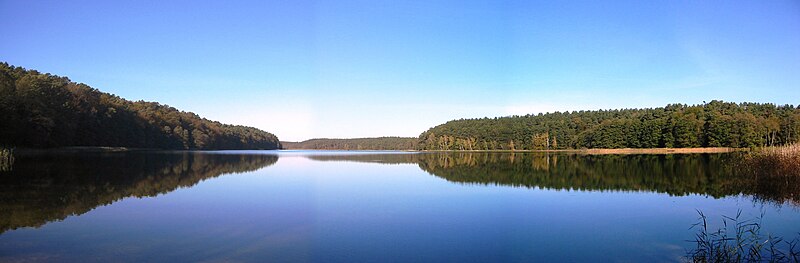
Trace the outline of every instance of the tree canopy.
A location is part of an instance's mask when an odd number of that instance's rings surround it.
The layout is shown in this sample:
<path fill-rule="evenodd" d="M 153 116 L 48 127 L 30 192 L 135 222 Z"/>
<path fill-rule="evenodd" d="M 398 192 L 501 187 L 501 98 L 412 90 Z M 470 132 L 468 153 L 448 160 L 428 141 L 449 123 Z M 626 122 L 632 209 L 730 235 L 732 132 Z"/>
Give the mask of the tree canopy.
<path fill-rule="evenodd" d="M 160 103 L 141 101 L 132 102 L 111 94 L 102 92 L 82 83 L 76 83 L 67 78 L 13 66 L 6 63 L 0 63 L 0 145 L 41 148 L 73 146 L 98 146 L 173 149 L 277 149 L 282 146 L 276 136 L 268 132 L 250 127 L 224 124 L 203 118 L 192 112 L 185 112 Z"/>
<path fill-rule="evenodd" d="M 559 112 L 534 115 L 455 120 L 434 127 L 422 133 L 418 139 L 418 150 L 535 150 L 601 148 L 677 148 L 700 147 L 753 147 L 781 145 L 797 142 L 800 135 L 800 109 L 790 105 L 777 106 L 769 103 L 735 103 L 715 101 L 700 105 L 671 104 L 660 108 Z"/>

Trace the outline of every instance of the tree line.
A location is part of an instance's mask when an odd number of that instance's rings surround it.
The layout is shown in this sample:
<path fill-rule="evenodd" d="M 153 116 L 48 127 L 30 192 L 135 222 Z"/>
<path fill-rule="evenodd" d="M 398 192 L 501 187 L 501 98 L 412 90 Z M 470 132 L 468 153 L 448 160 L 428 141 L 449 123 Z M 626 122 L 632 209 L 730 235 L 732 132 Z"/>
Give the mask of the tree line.
<path fill-rule="evenodd" d="M 344 139 L 312 139 L 300 142 L 282 142 L 283 147 L 286 149 L 309 149 L 332 150 L 415 150 L 417 146 L 417 139 L 409 137 L 380 137 L 376 138 L 366 138 Z"/>
<path fill-rule="evenodd" d="M 701 105 L 672 104 L 656 108 L 560 112 L 532 115 L 455 120 L 434 127 L 419 135 L 417 149 L 422 150 L 543 150 L 597 148 L 677 148 L 700 147 L 733 147 L 737 148 L 785 145 L 797 142 L 800 135 L 800 107 L 789 105 L 778 106 L 768 103 L 734 103 L 715 100 Z"/>
<path fill-rule="evenodd" d="M 276 136 L 268 132 L 250 127 L 224 124 L 203 118 L 194 113 L 181 111 L 172 107 L 155 102 L 138 101 L 132 102 L 111 94 L 102 92 L 82 83 L 76 83 L 67 78 L 0 63 L 0 145 L 39 148 L 74 146 L 99 146 L 172 149 L 277 149 L 282 146 Z"/>
<path fill-rule="evenodd" d="M 454 120 L 427 130 L 417 138 L 390 137 L 347 139 L 317 139 L 281 144 L 275 135 L 252 127 L 223 124 L 155 102 L 137 101 L 133 102 L 62 77 L 0 63 L 0 145 L 39 148 L 74 146 L 100 146 L 171 149 L 280 149 L 401 150 L 543 150 L 599 148 L 759 147 L 791 144 L 798 141 L 800 134 L 800 108 L 789 105 L 778 105 L 767 103 L 737 103 L 714 101 L 699 105 L 672 104 L 657 108 L 560 112 L 532 115 Z"/>

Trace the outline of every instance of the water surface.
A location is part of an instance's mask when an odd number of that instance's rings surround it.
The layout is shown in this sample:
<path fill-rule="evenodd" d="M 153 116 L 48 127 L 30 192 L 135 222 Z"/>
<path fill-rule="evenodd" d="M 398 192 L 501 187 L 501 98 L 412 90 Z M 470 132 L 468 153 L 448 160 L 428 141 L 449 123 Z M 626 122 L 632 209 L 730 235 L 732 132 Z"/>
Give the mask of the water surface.
<path fill-rule="evenodd" d="M 758 201 L 759 194 L 731 175 L 729 154 L 697 155 L 585 155 L 563 154 L 351 152 L 313 151 L 225 151 L 221 152 L 152 152 L 43 154 L 19 156 L 11 171 L 0 172 L 0 261 L 30 260 L 37 261 L 316 261 L 337 262 L 370 261 L 455 261 L 478 262 L 513 261 L 679 261 L 690 247 L 695 230 L 689 230 L 701 210 L 718 226 L 722 215 L 734 215 L 741 209 L 743 217 L 755 218 L 763 213 L 762 224 L 768 233 L 791 237 L 800 231 L 800 212 L 791 198 Z"/>

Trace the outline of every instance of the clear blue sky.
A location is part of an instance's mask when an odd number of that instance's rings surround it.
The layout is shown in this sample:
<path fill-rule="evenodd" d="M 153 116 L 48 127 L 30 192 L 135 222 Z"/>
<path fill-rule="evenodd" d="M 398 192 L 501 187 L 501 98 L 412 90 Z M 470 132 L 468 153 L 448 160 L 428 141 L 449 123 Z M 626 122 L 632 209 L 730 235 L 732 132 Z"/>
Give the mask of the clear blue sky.
<path fill-rule="evenodd" d="M 696 104 L 714 99 L 792 104 L 800 104 L 800 1 L 415 1 L 252 1 L 44 1 L 0 1 L 0 61 L 65 76 L 128 99 L 157 101 L 222 122 L 254 126 L 274 133 L 284 140 L 299 140 L 317 137 L 415 136 L 430 127 L 452 119 L 558 111 L 663 106 L 668 103 Z"/>

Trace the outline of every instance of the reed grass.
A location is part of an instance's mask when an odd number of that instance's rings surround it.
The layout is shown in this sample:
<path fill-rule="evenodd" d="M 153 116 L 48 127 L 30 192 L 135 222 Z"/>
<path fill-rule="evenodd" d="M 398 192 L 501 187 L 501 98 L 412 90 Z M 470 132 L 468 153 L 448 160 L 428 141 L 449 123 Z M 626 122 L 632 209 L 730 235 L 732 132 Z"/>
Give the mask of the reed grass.
<path fill-rule="evenodd" d="M 786 240 L 780 237 L 775 237 L 770 234 L 764 235 L 762 231 L 762 222 L 763 214 L 755 219 L 741 219 L 741 209 L 735 217 L 723 216 L 723 226 L 716 230 L 709 229 L 708 218 L 699 210 L 699 222 L 691 227 L 699 229 L 693 242 L 697 246 L 692 250 L 688 251 L 686 259 L 691 262 L 792 262 L 800 262 L 800 249 L 799 245 L 800 237 L 790 240 Z"/>
<path fill-rule="evenodd" d="M 6 148 L 0 147 L 0 171 L 10 171 L 12 167 L 15 160 L 14 157 L 14 153 L 13 155 L 14 149 L 12 148 Z"/>
<path fill-rule="evenodd" d="M 757 169 L 763 172 L 759 175 L 785 177 L 789 176 L 796 177 L 800 177 L 800 143 L 795 143 L 787 146 L 769 147 L 765 148 L 748 156 L 746 163 L 749 166 L 753 169 Z"/>
<path fill-rule="evenodd" d="M 765 148 L 759 151 L 751 153 L 745 156 L 740 163 L 736 165 L 737 171 L 740 175 L 742 188 L 749 189 L 745 194 L 751 194 L 756 198 L 761 200 L 781 203 L 787 201 L 800 206 L 800 144 L 795 143 L 787 146 L 771 147 Z"/>

